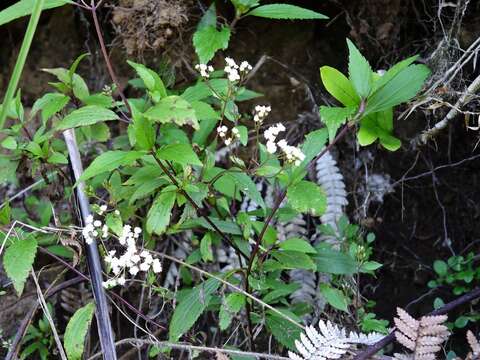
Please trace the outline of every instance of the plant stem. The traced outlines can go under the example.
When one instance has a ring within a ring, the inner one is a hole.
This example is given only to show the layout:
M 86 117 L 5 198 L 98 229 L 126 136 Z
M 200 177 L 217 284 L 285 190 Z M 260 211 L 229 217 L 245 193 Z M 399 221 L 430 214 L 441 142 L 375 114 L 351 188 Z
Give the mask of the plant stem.
M 96 30 L 97 36 L 108 72 L 117 89 L 117 90 L 130 115 L 132 113 L 130 105 L 126 97 L 121 89 L 117 78 L 112 65 L 108 54 L 106 48 L 104 40 L 99 22 L 96 11 L 100 4 L 92 5 L 90 9 L 93 18 L 95 30 Z
M 222 231 L 218 227 L 204 212 L 204 208 L 201 208 L 188 194 L 184 189 L 182 189 L 180 185 L 174 176 L 170 173 L 168 169 L 157 156 L 155 152 L 151 150 L 151 154 L 163 172 L 168 176 L 171 181 L 177 188 L 181 193 L 194 208 L 197 214 L 207 221 L 207 222 L 224 240 L 227 243 L 231 246 L 240 254 L 245 256 L 229 237 Z
M 0 130 L 2 130 L 6 119 L 7 113 L 16 90 L 25 64 L 26 60 L 39 20 L 44 4 L 44 0 L 36 0 L 27 28 L 17 59 L 12 75 L 7 88 L 0 114 Z

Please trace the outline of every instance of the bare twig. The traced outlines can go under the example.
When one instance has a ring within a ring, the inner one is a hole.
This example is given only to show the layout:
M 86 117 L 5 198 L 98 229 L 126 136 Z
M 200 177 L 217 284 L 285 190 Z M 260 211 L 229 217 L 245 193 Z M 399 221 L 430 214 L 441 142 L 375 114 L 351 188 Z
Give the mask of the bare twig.
M 197 346 L 186 344 L 174 343 L 162 341 L 156 341 L 148 339 L 143 339 L 127 338 L 116 342 L 114 346 L 120 346 L 125 344 L 129 344 L 133 346 L 139 346 L 151 345 L 163 348 L 170 348 L 182 350 L 194 350 L 203 352 L 218 353 L 222 353 L 240 356 L 247 356 L 256 358 L 260 359 L 279 360 L 289 360 L 289 358 L 277 355 L 265 354 L 253 352 L 246 352 L 238 350 L 226 349 L 220 348 L 216 348 L 201 346 Z M 90 360 L 94 360 L 100 357 L 102 353 L 98 353 L 87 359 Z
M 440 122 L 436 123 L 436 125 L 422 133 L 418 138 L 417 142 L 420 144 L 427 144 L 428 140 L 436 136 L 440 131 L 446 127 L 453 118 L 457 115 L 458 111 L 461 107 L 469 102 L 474 94 L 480 89 L 480 75 L 475 78 L 475 79 L 468 87 L 461 97 L 457 101 L 454 106 Z

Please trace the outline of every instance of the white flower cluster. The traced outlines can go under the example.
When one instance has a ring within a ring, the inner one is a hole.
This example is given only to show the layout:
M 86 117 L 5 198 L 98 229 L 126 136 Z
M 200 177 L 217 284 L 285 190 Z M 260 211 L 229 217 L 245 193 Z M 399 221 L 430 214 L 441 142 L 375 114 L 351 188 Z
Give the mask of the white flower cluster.
M 292 163 L 297 167 L 305 158 L 304 153 L 298 148 L 294 146 L 288 145 L 287 141 L 284 139 L 276 141 L 277 136 L 282 132 L 287 131 L 283 124 L 279 123 L 270 127 L 264 132 L 264 136 L 267 141 L 266 146 L 268 152 L 272 154 L 276 153 L 278 148 L 279 147 L 285 156 L 287 162 Z
M 264 122 L 263 121 L 268 115 L 271 111 L 271 106 L 257 105 L 254 110 L 254 122 L 259 125 L 260 125 Z
M 228 146 L 235 140 L 240 138 L 240 134 L 238 128 L 234 127 L 231 130 L 231 136 L 227 137 L 228 128 L 224 125 L 217 127 L 217 132 L 219 136 L 219 137 L 223 139 L 226 146 Z
M 94 220 L 93 215 L 89 215 L 86 219 L 86 223 L 84 228 L 82 230 L 82 234 L 87 244 L 92 244 L 95 238 L 101 234 L 102 238 L 108 237 L 108 225 L 104 224 L 99 220 Z
M 122 233 L 118 240 L 121 245 L 126 247 L 125 253 L 118 257 L 115 256 L 116 250 L 109 251 L 108 255 L 104 258 L 105 262 L 109 264 L 112 272 L 117 277 L 108 280 L 103 283 L 104 287 L 109 288 L 118 285 L 124 285 L 126 281 L 125 276 L 127 271 L 132 276 L 136 276 L 140 271 L 147 272 L 152 269 L 154 273 L 160 273 L 162 270 L 162 266 L 160 261 L 158 258 L 154 258 L 148 251 L 144 250 L 140 252 L 136 245 L 136 240 L 139 238 L 142 231 L 140 227 L 135 227 L 132 232 L 132 227 L 129 225 L 124 225 Z
M 214 70 L 213 66 L 205 64 L 197 64 L 196 66 L 195 64 L 195 69 L 199 72 L 201 76 L 205 78 L 209 78 L 210 75 Z
M 229 81 L 233 82 L 237 81 L 241 79 L 241 74 L 245 74 L 252 70 L 252 66 L 246 61 L 242 61 L 240 65 L 236 65 L 238 64 L 232 58 L 227 57 L 225 60 L 227 64 L 224 69 L 225 73 L 226 73 L 229 80 Z
M 139 271 L 147 272 L 151 269 L 155 273 L 159 273 L 163 270 L 160 260 L 154 257 L 146 250 L 139 251 L 135 243 L 142 233 L 142 229 L 138 227 L 133 228 L 129 225 L 123 225 L 122 233 L 118 238 L 119 244 L 127 248 L 121 256 L 116 257 L 116 250 L 110 250 L 103 260 L 110 265 L 111 270 L 115 277 L 103 282 L 103 287 L 110 288 L 119 285 L 123 285 L 127 282 L 125 276 L 127 272 L 132 276 L 136 276 Z M 102 223 L 102 221 L 94 219 L 93 215 L 87 216 L 85 227 L 81 230 L 87 244 L 91 244 L 95 239 L 100 237 L 106 239 L 109 235 L 109 229 L 107 225 Z M 101 205 L 97 214 L 101 215 L 107 211 L 107 205 Z M 117 209 L 115 211 L 116 216 L 120 214 Z

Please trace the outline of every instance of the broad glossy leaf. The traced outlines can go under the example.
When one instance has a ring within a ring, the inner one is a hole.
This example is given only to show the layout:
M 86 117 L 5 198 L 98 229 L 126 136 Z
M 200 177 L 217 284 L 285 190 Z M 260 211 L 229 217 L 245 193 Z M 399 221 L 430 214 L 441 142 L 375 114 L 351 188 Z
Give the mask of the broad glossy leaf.
M 320 291 L 330 305 L 335 308 L 348 313 L 348 308 L 349 300 L 341 290 L 332 287 L 327 284 L 320 284 Z
M 320 68 L 320 73 L 323 84 L 327 91 L 336 99 L 346 106 L 355 106 L 360 103 L 360 99 L 356 93 L 350 81 L 346 76 L 336 69 L 328 66 L 324 66 Z
M 40 98 L 36 100 L 34 104 L 30 113 L 30 118 L 36 115 L 37 111 L 41 111 L 42 117 L 42 122 L 45 123 L 52 116 L 63 109 L 67 105 L 70 100 L 70 97 L 66 95 L 58 93 L 47 93 Z
M 317 271 L 325 273 L 350 275 L 357 272 L 357 263 L 349 254 L 334 250 L 327 247 L 317 247 L 317 253 L 314 257 L 317 267 Z

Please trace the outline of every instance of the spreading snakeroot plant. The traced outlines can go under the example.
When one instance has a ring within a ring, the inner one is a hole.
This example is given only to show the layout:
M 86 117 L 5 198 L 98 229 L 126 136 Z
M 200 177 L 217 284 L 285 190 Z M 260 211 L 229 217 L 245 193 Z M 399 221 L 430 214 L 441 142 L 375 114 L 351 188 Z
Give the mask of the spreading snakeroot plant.
M 415 57 L 400 62 L 381 76 L 373 72 L 367 61 L 349 39 L 349 77 L 330 67 L 321 67 L 321 78 L 326 89 L 343 106 L 319 108 L 322 122 L 302 139 L 291 140 L 284 136 L 293 123 L 268 123 L 271 107 L 255 100 L 262 95 L 247 87 L 247 79 L 255 74 L 249 62 L 226 57 L 224 66 L 216 70 L 211 60 L 218 50 L 226 48 L 228 29 L 218 27 L 215 6 L 209 8 L 194 37 L 194 45 L 199 56 L 194 84 L 178 88 L 169 87 L 160 74 L 142 64 L 128 61 L 137 77 L 129 83 L 136 88 L 136 96 L 116 101 L 108 88 L 97 93 L 91 91 L 76 70 L 84 56 L 79 57 L 70 68 L 44 69 L 56 79 L 52 90 L 35 102 L 30 113 L 26 116 L 19 95 L 9 107 L 10 116 L 23 122 L 38 117 L 41 124 L 31 138 L 23 136 L 21 127 L 9 128 L 10 149 L 16 158 L 31 162 L 33 169 L 61 169 L 68 162 L 66 145 L 55 136 L 71 128 L 90 162 L 78 181 L 90 197 L 102 199 L 101 205 L 94 205 L 96 215 L 87 217 L 81 232 L 87 245 L 98 244 L 105 271 L 103 286 L 107 289 L 139 283 L 171 308 L 165 319 L 169 342 L 177 342 L 184 336 L 195 336 L 195 325 L 206 311 L 218 322 L 217 333 L 225 335 L 234 332 L 252 348 L 259 335 L 273 336 L 282 350 L 290 349 L 292 359 L 337 358 L 361 344 L 370 345 L 379 335 L 347 333 L 331 323 L 319 322 L 319 332 L 313 327 L 303 328 L 302 319 L 316 311 L 314 303 L 292 302 L 292 296 L 300 287 L 291 274 L 295 271 L 331 275 L 331 283 L 318 285 L 330 311 L 345 317 L 361 312 L 363 299 L 349 280 L 362 273 L 371 275 L 381 265 L 370 260 L 369 248 L 359 240 L 351 241 L 347 234 L 334 243 L 310 239 L 315 230 L 306 229 L 306 223 L 317 225 L 326 211 L 329 199 L 320 185 L 308 179 L 308 171 L 349 131 L 355 131 L 360 145 L 368 145 L 378 140 L 383 147 L 393 151 L 401 145 L 393 134 L 393 108 L 414 98 L 430 71 L 423 65 L 414 65 Z M 5 257 L 5 268 L 20 294 L 33 263 L 39 242 L 34 237 L 9 244 Z M 260 5 L 259 1 L 234 1 L 236 22 L 247 16 L 282 18 L 294 17 L 319 18 L 319 14 L 280 4 Z M 179 266 L 173 286 L 163 286 L 162 267 L 167 260 Z M 20 267 L 14 263 L 20 251 L 28 255 Z M 91 320 L 91 307 L 82 307 L 80 314 Z M 305 228 L 300 231 L 288 231 L 289 224 Z M 180 247 L 185 259 L 172 257 Z M 225 157 L 217 160 L 218 153 L 226 148 Z M 359 315 L 353 329 L 362 326 Z M 205 45 L 205 38 L 214 40 Z M 251 206 L 242 206 L 247 200 Z

